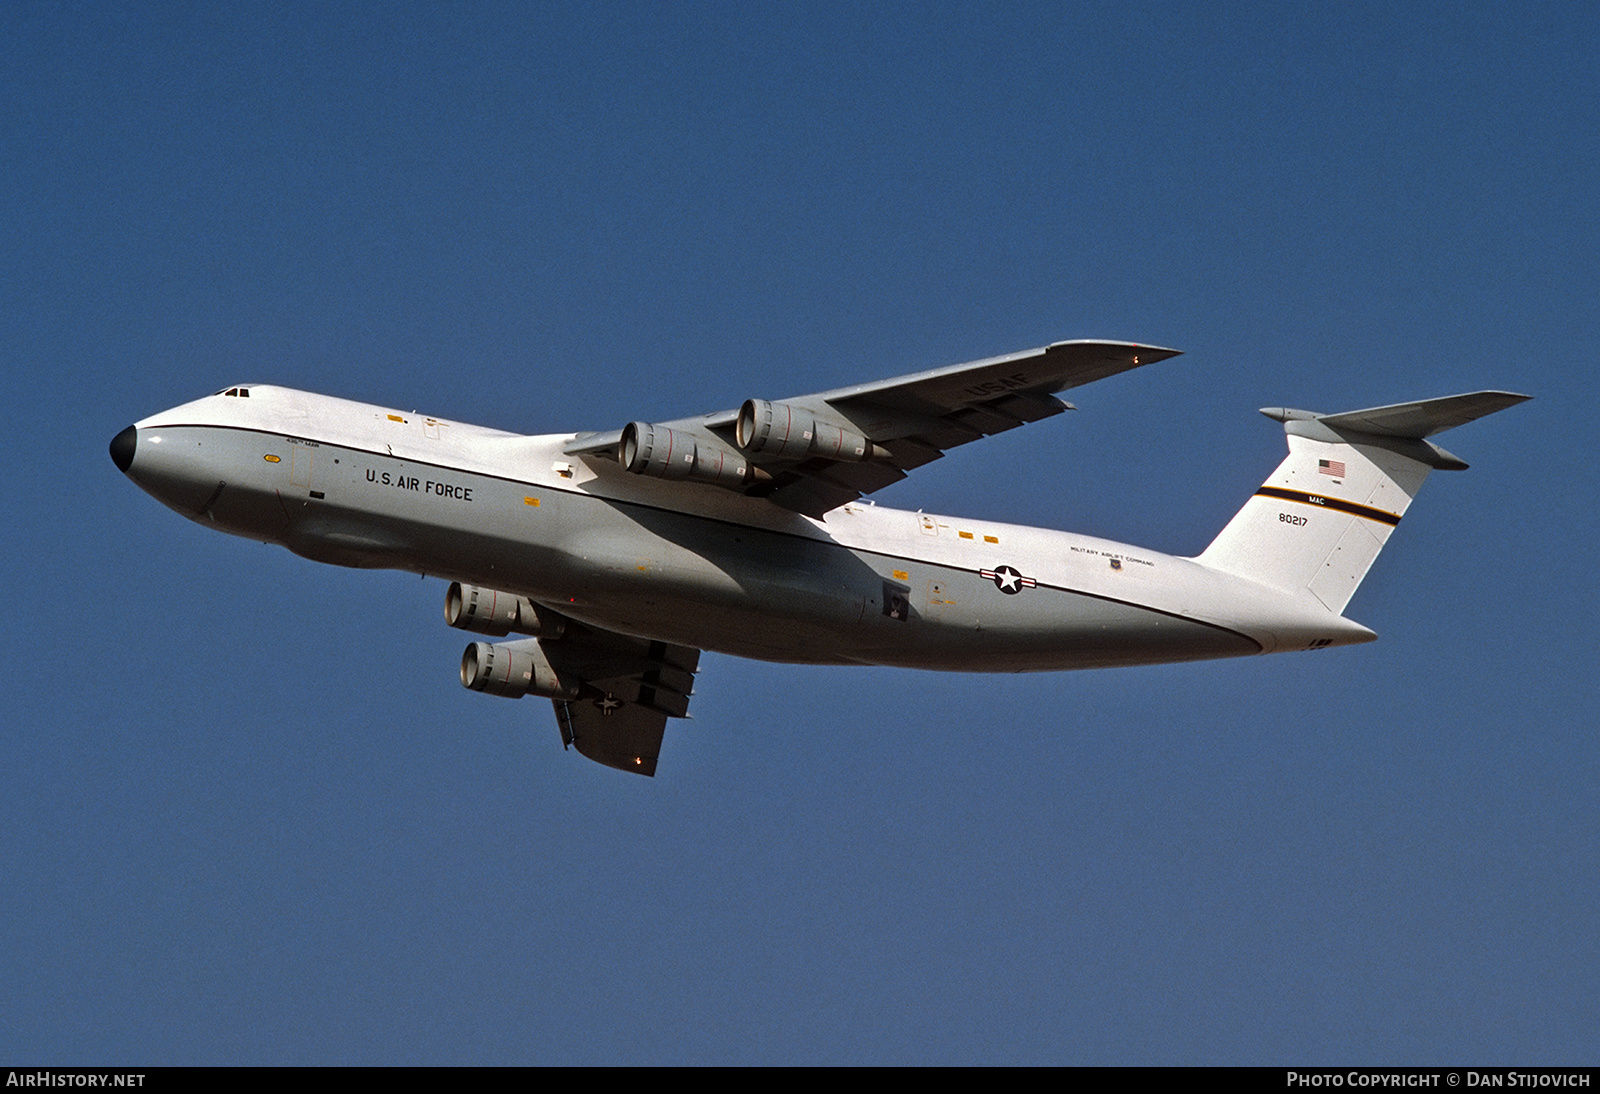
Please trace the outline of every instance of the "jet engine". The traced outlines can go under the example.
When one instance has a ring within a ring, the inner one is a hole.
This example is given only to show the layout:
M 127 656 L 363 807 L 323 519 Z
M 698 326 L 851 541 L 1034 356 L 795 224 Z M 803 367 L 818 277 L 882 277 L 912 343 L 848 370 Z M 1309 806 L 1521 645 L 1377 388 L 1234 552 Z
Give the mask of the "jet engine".
M 448 588 L 445 603 L 445 617 L 448 624 L 456 628 L 497 637 L 504 636 L 513 632 L 556 639 L 566 632 L 566 618 L 547 608 L 537 607 L 526 597 L 491 589 L 454 582 Z
M 687 432 L 645 422 L 632 422 L 624 428 L 618 450 L 618 461 L 628 472 L 671 480 L 690 480 L 736 489 L 771 477 L 767 473 L 751 465 L 735 452 L 709 437 L 699 437 Z
M 745 453 L 776 459 L 801 460 L 817 457 L 832 460 L 859 462 L 888 454 L 845 424 L 818 419 L 810 410 L 791 404 L 749 398 L 742 406 L 735 423 L 735 437 L 738 445 Z
M 460 676 L 463 686 L 469 689 L 509 698 L 519 698 L 527 694 L 569 700 L 577 698 L 583 682 L 557 670 L 551 663 L 537 638 L 494 644 L 475 642 L 467 646 L 461 661 Z

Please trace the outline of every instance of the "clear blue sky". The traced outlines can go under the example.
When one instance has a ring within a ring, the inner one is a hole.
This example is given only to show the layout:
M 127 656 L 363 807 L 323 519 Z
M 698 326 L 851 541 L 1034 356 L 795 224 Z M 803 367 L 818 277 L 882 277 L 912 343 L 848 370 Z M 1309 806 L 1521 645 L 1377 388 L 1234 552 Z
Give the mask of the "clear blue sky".
M 0 745 L 0 1063 L 644 1062 L 1595 1063 L 1600 1013 L 1600 838 L 1594 457 L 1600 21 L 1591 5 L 595 5 L 17 4 L 0 13 L 0 346 L 9 423 Z M 442 581 L 329 568 L 179 520 L 116 473 L 105 445 L 127 423 L 239 379 L 276 382 L 526 432 L 606 429 L 922 369 L 1080 336 L 1171 344 L 1187 355 L 1076 392 L 1080 412 L 966 448 L 880 495 L 879 503 L 1068 528 L 1185 554 L 1200 550 L 1282 456 L 1282 432 L 1257 406 L 1334 411 L 1495 386 L 1538 398 L 1445 439 L 1473 470 L 1434 476 L 1348 610 L 1382 640 L 1343 650 L 1205 665 L 1018 677 L 772 666 L 707 655 L 690 723 L 672 725 L 657 780 L 634 779 L 562 752 L 547 702 L 468 694 L 454 676 L 464 637 L 441 622 Z

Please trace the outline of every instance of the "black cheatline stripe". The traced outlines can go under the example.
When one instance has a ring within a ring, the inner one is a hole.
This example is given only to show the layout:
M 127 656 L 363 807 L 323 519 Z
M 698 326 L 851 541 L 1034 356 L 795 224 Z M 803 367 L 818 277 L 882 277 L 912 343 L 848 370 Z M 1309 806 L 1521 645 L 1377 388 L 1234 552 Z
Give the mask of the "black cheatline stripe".
M 1273 487 L 1264 486 L 1257 491 L 1256 496 L 1268 497 L 1311 505 L 1326 509 L 1332 509 L 1392 526 L 1398 525 L 1401 516 L 1374 508 L 1322 495 Z
M 1120 598 L 1067 587 L 1042 583 L 1035 583 L 1036 588 L 1107 602 L 1170 618 L 1182 622 L 1191 623 L 1236 636 L 1252 643 L 1262 652 L 1265 648 L 1261 642 L 1242 632 L 1227 626 L 1198 618 Z

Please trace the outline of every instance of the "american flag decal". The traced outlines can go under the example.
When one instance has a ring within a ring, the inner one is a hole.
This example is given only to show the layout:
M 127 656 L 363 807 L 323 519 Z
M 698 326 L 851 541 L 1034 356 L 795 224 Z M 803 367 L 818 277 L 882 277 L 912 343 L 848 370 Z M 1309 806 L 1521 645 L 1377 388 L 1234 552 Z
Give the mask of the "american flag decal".
M 1319 473 L 1342 479 L 1346 474 L 1346 466 L 1344 462 L 1324 459 L 1318 459 L 1318 466 Z

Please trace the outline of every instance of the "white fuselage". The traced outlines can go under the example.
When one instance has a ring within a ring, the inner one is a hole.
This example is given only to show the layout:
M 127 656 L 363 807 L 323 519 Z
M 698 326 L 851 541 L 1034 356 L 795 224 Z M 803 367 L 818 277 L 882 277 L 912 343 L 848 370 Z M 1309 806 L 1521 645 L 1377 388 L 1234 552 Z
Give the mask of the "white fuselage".
M 671 643 L 772 661 L 879 664 L 967 671 L 1033 671 L 1202 659 L 1368 641 L 1372 632 L 1330 611 L 1310 594 L 1294 595 L 1181 558 L 1081 535 L 851 503 L 813 519 L 727 489 L 634 476 L 610 461 L 564 456 L 571 435 L 523 436 L 286 389 L 254 385 L 247 396 L 214 395 L 139 421 L 125 471 L 144 489 L 189 518 L 335 564 L 408 570 L 517 593 L 595 627 Z

